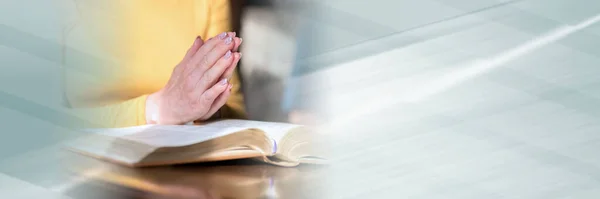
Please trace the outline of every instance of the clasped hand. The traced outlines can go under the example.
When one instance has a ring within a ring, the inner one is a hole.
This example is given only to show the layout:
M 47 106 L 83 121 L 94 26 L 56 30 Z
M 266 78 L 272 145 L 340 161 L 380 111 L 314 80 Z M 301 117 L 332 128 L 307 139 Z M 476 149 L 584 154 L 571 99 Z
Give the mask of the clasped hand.
M 148 96 L 146 103 L 146 117 L 147 123 L 164 124 L 181 124 L 197 120 L 204 120 L 208 119 L 220 109 L 226 102 L 231 93 L 232 86 L 229 81 L 242 55 L 237 50 L 242 41 L 240 38 L 236 37 L 235 33 L 230 32 L 228 33 L 222 33 L 204 42 L 200 37 L 196 38 L 192 45 L 188 50 L 182 61 L 175 67 L 167 84 L 160 90 Z

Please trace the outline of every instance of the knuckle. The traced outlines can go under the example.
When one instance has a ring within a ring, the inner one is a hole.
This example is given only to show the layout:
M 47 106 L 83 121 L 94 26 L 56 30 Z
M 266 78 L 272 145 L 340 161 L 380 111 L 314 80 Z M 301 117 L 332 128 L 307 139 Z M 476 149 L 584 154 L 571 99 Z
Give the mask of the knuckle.
M 209 64 L 209 57 L 207 53 L 206 55 L 204 55 L 202 59 L 201 64 L 203 67 L 203 68 L 207 68 L 210 67 Z
M 185 84 L 186 88 L 191 88 L 191 89 L 195 88 L 196 85 L 199 80 L 200 76 L 198 72 L 196 71 L 193 72 L 193 73 L 187 76 L 185 80 Z
M 202 109 L 203 105 L 202 101 L 197 97 L 193 94 L 189 94 L 188 103 L 189 109 L 192 110 L 197 110 Z
M 210 84 L 213 80 L 212 76 L 212 72 L 210 71 L 206 71 L 203 75 L 203 77 L 201 79 L 202 83 L 206 85 L 210 85 Z
M 204 105 L 204 103 L 208 103 L 212 102 L 214 98 L 213 96 L 213 92 L 209 90 L 210 91 L 205 92 L 202 96 L 201 99 L 201 101 Z
M 198 104 L 198 100 L 197 100 L 192 97 L 190 97 L 189 99 L 188 97 L 187 103 L 188 107 L 193 110 L 197 108 L 199 103 Z

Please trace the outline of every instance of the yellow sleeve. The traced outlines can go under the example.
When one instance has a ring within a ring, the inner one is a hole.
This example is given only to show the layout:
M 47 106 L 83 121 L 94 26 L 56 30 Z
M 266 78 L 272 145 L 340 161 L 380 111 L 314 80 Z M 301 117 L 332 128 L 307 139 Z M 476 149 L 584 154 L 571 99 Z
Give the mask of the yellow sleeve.
M 88 122 L 93 126 L 87 128 L 115 128 L 142 125 L 146 124 L 145 112 L 147 95 L 142 95 L 120 100 L 107 98 L 114 91 L 110 89 L 111 86 L 105 86 L 102 82 L 111 81 L 109 75 L 99 75 L 101 68 L 95 73 L 88 72 L 83 74 L 74 68 L 79 66 L 71 66 L 64 69 L 64 98 L 69 107 L 69 112 L 75 116 Z
M 209 1 L 209 5 L 210 19 L 206 29 L 207 38 L 211 38 L 220 33 L 228 31 L 231 31 L 231 15 L 230 0 L 213 0 Z M 243 119 L 247 118 L 244 101 L 243 95 L 241 91 L 241 83 L 237 69 L 233 75 L 230 81 L 233 85 L 230 97 L 223 108 L 219 112 L 220 118 L 228 118 Z
M 208 18 L 208 22 L 205 27 L 206 27 L 205 33 L 206 39 L 211 38 L 223 32 L 231 31 L 231 11 L 230 4 L 229 0 L 211 0 L 207 1 L 208 13 L 209 11 Z
M 135 98 L 117 103 L 97 107 L 85 108 L 77 108 L 71 109 L 74 114 L 81 119 L 83 119 L 94 125 L 93 128 L 113 128 L 134 126 L 146 124 L 145 113 L 145 106 L 147 95 L 143 95 Z
M 122 101 L 107 101 L 106 96 L 111 95 L 111 89 L 102 83 L 111 78 L 109 67 L 106 65 L 102 65 L 104 58 L 99 56 L 103 51 L 95 48 L 97 43 L 93 38 L 97 35 L 90 35 L 93 29 L 89 29 L 96 24 L 84 26 L 89 19 L 76 18 L 74 21 L 78 22 L 79 26 L 74 26 L 64 27 L 63 34 L 60 41 L 63 47 L 61 58 L 62 66 L 63 102 L 67 107 L 68 113 L 87 122 L 86 128 L 103 128 L 124 127 L 140 125 L 146 124 L 145 117 L 145 107 L 146 95 L 139 96 Z M 93 49 L 88 52 L 81 49 Z

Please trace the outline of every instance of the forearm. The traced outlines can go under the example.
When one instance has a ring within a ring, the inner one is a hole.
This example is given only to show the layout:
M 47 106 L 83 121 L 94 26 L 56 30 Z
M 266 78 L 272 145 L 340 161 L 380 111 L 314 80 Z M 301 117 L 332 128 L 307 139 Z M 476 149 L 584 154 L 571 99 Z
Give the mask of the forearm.
M 97 107 L 88 107 L 72 108 L 71 111 L 73 113 L 78 117 L 86 120 L 97 125 L 102 128 L 113 128 L 134 126 L 146 124 L 146 101 L 147 95 L 143 95 L 129 100 Z

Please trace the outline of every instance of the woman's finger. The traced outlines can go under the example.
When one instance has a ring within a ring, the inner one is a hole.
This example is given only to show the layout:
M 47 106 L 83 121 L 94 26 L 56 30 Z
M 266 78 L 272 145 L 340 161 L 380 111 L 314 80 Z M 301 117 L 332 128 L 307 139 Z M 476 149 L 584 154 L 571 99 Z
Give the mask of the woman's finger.
M 234 43 L 233 52 L 238 52 L 239 46 L 241 45 L 242 41 L 242 39 L 238 37 L 233 37 Z
M 200 78 L 200 79 L 196 80 L 196 84 L 194 90 L 197 91 L 203 91 L 207 89 L 213 85 L 220 79 L 222 79 L 224 73 L 234 60 L 232 51 L 227 51 L 211 68 L 204 72 Z M 199 71 L 194 71 L 197 72 Z
M 206 115 L 199 119 L 203 120 L 207 120 L 215 114 L 219 109 L 225 105 L 231 93 L 232 84 L 229 84 L 227 89 L 216 98 L 210 108 Z
M 197 116 L 200 117 L 204 116 L 209 110 L 210 110 L 211 106 L 217 98 L 222 93 L 229 89 L 228 79 L 223 79 L 209 89 L 202 93 L 201 97 L 200 95 L 198 106 L 199 105 L 195 111 L 197 113 L 201 113 Z
M 227 32 L 224 32 L 205 42 L 202 46 L 195 54 L 191 60 L 191 63 L 197 66 L 202 67 L 211 67 L 210 61 L 215 59 L 214 54 L 213 57 L 209 57 L 210 53 L 216 54 L 214 53 L 219 51 L 220 55 L 217 55 L 217 58 L 222 56 L 227 50 L 232 50 L 234 44 L 233 37 L 230 37 Z
M 192 58 L 195 54 L 200 48 L 204 43 L 201 37 L 199 36 L 197 36 L 192 45 L 187 51 L 184 57 L 183 62 L 187 61 Z
M 227 39 L 222 40 L 211 50 L 206 53 L 199 62 L 192 61 L 192 62 L 197 64 L 196 69 L 195 67 L 194 72 L 204 73 L 213 67 L 217 61 L 218 61 L 223 57 L 225 56 L 227 52 L 230 52 L 233 46 L 233 38 L 229 37 L 225 38 Z M 198 51 L 202 51 L 207 44 L 206 44 Z M 193 60 L 196 59 L 196 55 L 193 59 Z
M 175 67 L 173 72 L 176 73 L 185 73 L 188 71 L 193 71 L 194 67 L 190 64 L 187 64 L 193 57 L 196 53 L 202 46 L 204 43 L 201 37 L 197 36 L 192 45 L 187 51 L 181 63 Z
M 231 64 L 226 70 L 223 74 L 221 78 L 225 78 L 230 79 L 232 76 L 241 58 L 242 54 L 240 53 L 234 53 L 233 58 L 234 56 L 234 60 Z
M 241 45 L 242 41 L 242 39 L 238 37 L 236 37 L 236 32 L 228 32 L 227 34 L 228 36 L 233 38 L 234 44 L 234 48 L 233 46 L 232 52 L 238 52 L 239 46 Z

